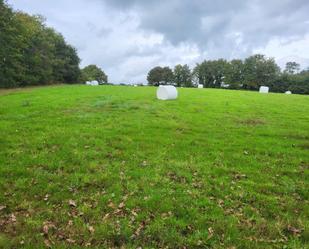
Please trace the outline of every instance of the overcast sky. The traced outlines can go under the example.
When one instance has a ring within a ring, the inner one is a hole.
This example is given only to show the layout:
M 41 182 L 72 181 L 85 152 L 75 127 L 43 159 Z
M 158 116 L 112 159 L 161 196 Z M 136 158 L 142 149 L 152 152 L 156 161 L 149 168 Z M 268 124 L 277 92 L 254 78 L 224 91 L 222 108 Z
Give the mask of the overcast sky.
M 173 67 L 177 64 L 188 63 L 191 67 L 205 59 L 226 58 L 224 59 L 241 58 L 259 52 L 275 58 L 280 65 L 292 60 L 299 62 L 304 67 L 309 66 L 309 0 L 164 0 L 19 0 L 8 0 L 15 9 L 19 9 L 31 14 L 40 14 L 46 17 L 47 24 L 63 34 L 67 41 L 77 48 L 79 56 L 82 60 L 81 66 L 96 64 L 101 67 L 109 76 L 110 82 L 124 82 L 129 83 L 146 81 L 146 75 L 151 68 L 157 65 L 165 65 Z

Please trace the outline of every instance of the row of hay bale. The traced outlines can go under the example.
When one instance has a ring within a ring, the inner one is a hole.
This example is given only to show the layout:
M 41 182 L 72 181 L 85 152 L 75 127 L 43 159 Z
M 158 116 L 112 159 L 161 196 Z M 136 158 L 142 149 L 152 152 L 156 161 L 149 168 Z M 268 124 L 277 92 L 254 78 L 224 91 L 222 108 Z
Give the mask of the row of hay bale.
M 175 86 L 169 85 L 160 85 L 157 90 L 157 98 L 160 100 L 172 100 L 177 99 L 178 95 L 178 92 Z M 259 92 L 262 93 L 269 93 L 269 87 L 265 86 L 261 86 Z M 292 92 L 290 91 L 286 91 L 285 94 L 292 94 Z M 203 85 L 198 85 L 198 88 L 203 88 Z

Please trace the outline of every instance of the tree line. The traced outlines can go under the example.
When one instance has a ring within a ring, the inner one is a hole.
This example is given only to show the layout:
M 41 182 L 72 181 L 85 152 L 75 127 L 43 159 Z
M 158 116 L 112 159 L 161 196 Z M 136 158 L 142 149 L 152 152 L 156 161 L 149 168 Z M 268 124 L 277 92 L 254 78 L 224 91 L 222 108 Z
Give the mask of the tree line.
M 94 65 L 90 65 L 81 70 L 79 67 L 80 59 L 75 48 L 68 44 L 65 40 L 63 36 L 52 28 L 46 26 L 44 18 L 39 15 L 32 16 L 20 11 L 14 11 L 4 0 L 0 0 L 0 88 L 19 87 L 34 85 L 44 85 L 58 83 L 73 83 L 84 82 L 87 80 L 96 80 L 100 83 L 107 83 L 107 76 L 101 69 Z
M 265 55 L 257 54 L 249 57 L 243 60 L 237 59 L 229 61 L 223 59 L 213 60 L 206 60 L 201 63 L 199 63 L 191 70 L 188 65 L 176 65 L 173 70 L 168 67 L 162 67 L 158 66 L 150 70 L 147 77 L 149 85 L 157 86 L 161 84 L 173 84 L 179 87 L 193 87 L 199 84 L 209 88 L 222 88 L 237 89 L 258 90 L 262 86 L 269 86 L 272 92 L 279 92 L 292 91 L 293 93 L 304 94 L 309 94 L 309 68 L 305 70 L 300 71 L 300 65 L 295 62 L 288 62 L 284 70 L 281 70 L 273 58 L 267 58 Z

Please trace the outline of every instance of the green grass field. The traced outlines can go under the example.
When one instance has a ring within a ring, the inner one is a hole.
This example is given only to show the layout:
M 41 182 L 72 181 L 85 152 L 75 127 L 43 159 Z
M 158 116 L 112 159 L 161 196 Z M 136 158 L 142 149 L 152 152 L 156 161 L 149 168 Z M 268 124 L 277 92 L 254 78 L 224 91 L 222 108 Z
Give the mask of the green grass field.
M 179 99 L 175 101 L 160 101 L 155 98 L 156 89 L 152 87 L 138 87 L 102 86 L 98 87 L 76 86 L 55 86 L 20 90 L 0 91 L 0 248 L 83 248 L 87 246 L 93 248 L 288 248 L 309 248 L 309 96 L 274 94 L 263 95 L 253 92 L 206 89 L 179 89 Z

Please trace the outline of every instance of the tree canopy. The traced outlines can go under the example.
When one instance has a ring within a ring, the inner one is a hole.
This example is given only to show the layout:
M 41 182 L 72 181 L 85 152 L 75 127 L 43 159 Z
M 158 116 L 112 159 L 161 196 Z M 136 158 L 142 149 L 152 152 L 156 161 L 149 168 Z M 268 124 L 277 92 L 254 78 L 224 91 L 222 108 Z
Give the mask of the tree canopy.
M 178 86 L 185 87 L 189 87 L 193 86 L 192 81 L 192 75 L 191 70 L 187 64 L 183 65 L 179 65 L 181 64 L 177 65 L 176 65 L 174 69 L 174 80 L 177 85 Z
M 147 78 L 149 85 L 152 85 L 157 86 L 161 84 L 162 85 L 173 83 L 174 77 L 173 71 L 168 67 L 163 67 L 157 66 L 149 71 Z
M 41 85 L 55 83 L 76 83 L 80 75 L 80 71 L 79 66 L 80 60 L 75 49 L 71 45 L 67 44 L 62 35 L 53 29 L 46 26 L 44 18 L 40 16 L 31 16 L 25 13 L 17 11 L 13 11 L 3 0 L 0 0 L 0 83 L 0 87 L 13 87 L 33 85 Z
M 108 77 L 103 70 L 95 65 L 89 65 L 84 68 L 83 68 L 81 72 L 82 74 L 82 81 L 90 81 L 95 80 L 99 82 L 99 84 L 104 84 L 108 83 Z

